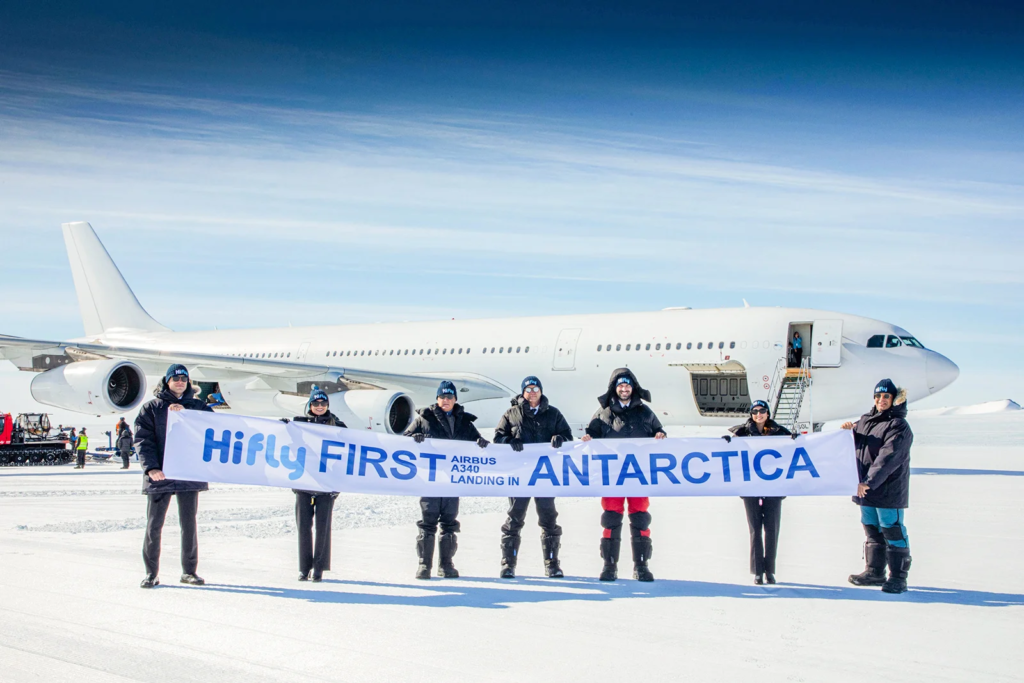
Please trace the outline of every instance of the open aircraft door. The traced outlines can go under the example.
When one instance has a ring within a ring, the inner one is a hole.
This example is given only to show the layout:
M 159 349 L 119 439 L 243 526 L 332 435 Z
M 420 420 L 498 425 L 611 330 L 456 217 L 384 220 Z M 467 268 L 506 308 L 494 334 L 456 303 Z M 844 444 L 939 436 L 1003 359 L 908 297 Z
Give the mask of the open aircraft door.
M 811 345 L 811 367 L 839 367 L 841 363 L 842 335 L 842 320 L 817 320 L 813 322 Z
M 552 370 L 574 370 L 577 344 L 582 330 L 579 328 L 562 330 L 559 334 L 557 341 L 555 345 Z

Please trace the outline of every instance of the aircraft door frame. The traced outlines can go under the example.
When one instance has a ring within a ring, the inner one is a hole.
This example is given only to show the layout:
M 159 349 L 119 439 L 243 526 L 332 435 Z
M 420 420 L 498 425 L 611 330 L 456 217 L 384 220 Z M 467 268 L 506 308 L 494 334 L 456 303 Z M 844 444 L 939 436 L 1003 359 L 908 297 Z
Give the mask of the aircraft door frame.
M 297 352 L 296 357 L 299 362 L 304 362 L 309 349 L 311 345 L 311 340 L 304 340 L 301 344 Z
M 577 347 L 582 328 L 568 328 L 560 331 L 554 349 L 552 364 L 552 370 L 559 371 L 574 371 Z
M 842 334 L 843 320 L 817 320 L 813 322 L 811 344 L 811 367 L 837 367 L 841 366 Z

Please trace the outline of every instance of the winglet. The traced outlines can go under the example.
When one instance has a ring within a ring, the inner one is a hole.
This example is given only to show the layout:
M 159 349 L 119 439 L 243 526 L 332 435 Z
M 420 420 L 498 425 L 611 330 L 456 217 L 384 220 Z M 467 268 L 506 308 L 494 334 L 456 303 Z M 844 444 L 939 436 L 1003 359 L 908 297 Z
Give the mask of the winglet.
M 164 331 L 169 330 L 153 319 L 140 304 L 89 223 L 83 221 L 61 224 L 86 335 L 91 336 L 114 330 L 151 331 Z

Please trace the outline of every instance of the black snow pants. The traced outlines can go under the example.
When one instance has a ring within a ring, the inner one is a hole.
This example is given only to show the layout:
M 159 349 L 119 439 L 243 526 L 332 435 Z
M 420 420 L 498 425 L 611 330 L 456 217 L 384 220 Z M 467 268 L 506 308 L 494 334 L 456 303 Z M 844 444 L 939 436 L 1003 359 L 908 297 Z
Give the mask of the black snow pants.
M 129 468 L 130 458 L 130 447 L 126 448 L 120 448 L 120 455 L 123 462 L 123 466 L 125 469 Z
M 143 558 L 148 575 L 158 576 L 161 547 L 162 531 L 167 511 L 172 497 L 177 497 L 177 502 L 181 535 L 181 564 L 183 574 L 193 574 L 197 571 L 198 557 L 197 520 L 198 498 L 198 491 L 181 491 L 151 494 L 147 494 L 147 527 L 143 550 Z
M 331 558 L 331 530 L 334 496 L 327 494 L 315 494 L 295 491 L 296 503 L 295 510 L 298 533 L 299 565 L 300 573 L 308 575 L 311 569 L 320 572 L 330 570 Z
M 422 519 L 416 523 L 419 528 L 419 538 L 435 535 L 439 524 L 442 535 L 452 534 L 460 531 L 460 525 L 457 519 L 459 508 L 459 497 L 421 497 L 420 502 Z
M 503 536 L 519 537 L 521 530 L 525 524 L 526 514 L 531 498 L 527 497 L 509 497 L 508 517 L 505 523 L 501 528 Z M 533 498 L 539 519 L 538 523 L 546 536 L 558 536 L 562 535 L 562 529 L 556 522 L 558 514 L 555 505 L 555 499 L 550 497 Z
M 750 570 L 751 574 L 775 573 L 777 549 L 781 522 L 782 497 L 743 497 L 750 534 Z
M 84 468 L 86 456 L 86 449 L 81 449 L 76 451 L 76 465 L 80 468 Z

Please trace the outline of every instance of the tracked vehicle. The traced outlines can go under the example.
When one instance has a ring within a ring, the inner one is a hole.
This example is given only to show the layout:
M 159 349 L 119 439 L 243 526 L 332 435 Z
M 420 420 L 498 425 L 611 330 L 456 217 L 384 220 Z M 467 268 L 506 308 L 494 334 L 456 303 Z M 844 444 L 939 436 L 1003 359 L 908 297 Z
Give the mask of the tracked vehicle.
M 54 465 L 71 463 L 74 457 L 69 435 L 64 429 L 58 429 L 56 434 L 51 434 L 52 428 L 47 414 L 20 414 L 16 419 L 7 413 L 0 413 L 0 466 L 35 465 L 43 464 Z

